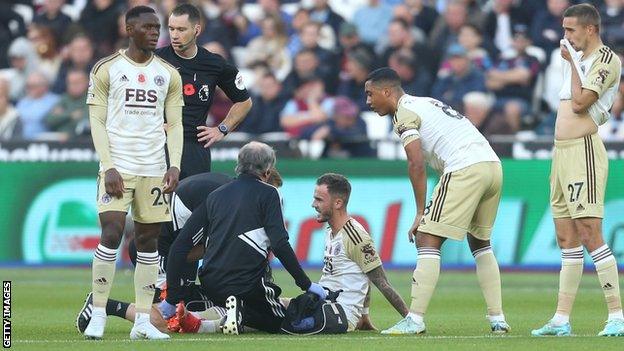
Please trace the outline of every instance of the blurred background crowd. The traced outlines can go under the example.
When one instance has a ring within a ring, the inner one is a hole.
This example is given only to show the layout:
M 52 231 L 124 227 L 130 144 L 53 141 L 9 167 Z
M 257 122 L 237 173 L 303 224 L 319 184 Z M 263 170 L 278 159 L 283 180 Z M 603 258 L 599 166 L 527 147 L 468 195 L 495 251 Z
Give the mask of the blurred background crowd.
M 604 43 L 621 56 L 624 52 L 624 0 L 571 1 L 563 0 L 311 0 L 300 1 L 259 0 L 246 2 L 237 0 L 196 0 L 191 2 L 201 8 L 205 17 L 198 44 L 228 59 L 239 68 L 253 97 L 253 108 L 238 130 L 245 137 L 281 138 L 325 141 L 324 157 L 375 156 L 369 140 L 393 139 L 390 122 L 370 111 L 365 102 L 364 82 L 370 71 L 386 65 L 398 71 L 407 94 L 435 97 L 464 113 L 485 136 L 500 135 L 528 138 L 552 136 L 562 79 L 559 40 L 563 37 L 562 14 L 569 5 L 587 1 L 599 8 L 602 18 L 601 32 Z M 88 111 L 85 102 L 89 71 L 96 61 L 127 45 L 123 14 L 128 8 L 138 5 L 153 6 L 160 15 L 162 26 L 159 46 L 168 45 L 167 20 L 169 12 L 182 0 L 3 0 L 0 4 L 0 141 L 19 140 L 71 141 L 90 138 Z M 624 141 L 624 81 L 609 121 L 599 129 L 604 140 Z M 230 101 L 219 91 L 207 120 L 208 125 L 217 125 L 229 110 Z

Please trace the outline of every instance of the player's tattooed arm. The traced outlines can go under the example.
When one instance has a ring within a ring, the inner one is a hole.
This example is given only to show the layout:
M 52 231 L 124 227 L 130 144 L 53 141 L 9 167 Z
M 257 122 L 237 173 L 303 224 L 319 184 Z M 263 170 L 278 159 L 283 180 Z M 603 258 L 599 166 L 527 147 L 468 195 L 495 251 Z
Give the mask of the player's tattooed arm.
M 384 296 L 389 303 L 394 307 L 396 311 L 400 313 L 403 317 L 407 315 L 409 311 L 407 306 L 401 297 L 398 293 L 392 286 L 388 280 L 384 271 L 383 266 L 380 266 L 367 273 L 369 279 L 380 291 Z

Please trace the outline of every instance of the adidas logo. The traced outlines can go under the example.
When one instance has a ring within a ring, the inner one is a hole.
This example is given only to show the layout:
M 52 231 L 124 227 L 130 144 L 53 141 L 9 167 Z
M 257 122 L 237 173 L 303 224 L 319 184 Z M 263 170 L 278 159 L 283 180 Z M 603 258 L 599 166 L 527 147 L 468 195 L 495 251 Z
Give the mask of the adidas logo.
M 155 284 L 149 284 L 151 285 L 144 286 L 143 289 L 149 291 L 155 291 L 156 288 Z
M 584 206 L 581 204 L 580 203 L 577 207 L 576 211 L 578 212 L 583 211 L 585 210 Z
M 125 74 L 123 75 L 122 76 L 120 80 L 122 82 L 129 82 L 129 80 Z
M 99 278 L 93 281 L 97 284 L 102 285 L 103 285 L 108 283 L 106 279 L 104 277 L 100 277 L 102 278 Z
M 607 283 L 601 287 L 605 290 L 609 290 L 613 289 L 613 287 L 610 283 Z

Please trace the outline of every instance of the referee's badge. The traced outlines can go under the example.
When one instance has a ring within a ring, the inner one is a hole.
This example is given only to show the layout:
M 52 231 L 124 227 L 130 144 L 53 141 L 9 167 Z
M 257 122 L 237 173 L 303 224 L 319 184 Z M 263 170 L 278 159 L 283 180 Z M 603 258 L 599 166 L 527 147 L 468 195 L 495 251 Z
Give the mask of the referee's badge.
M 208 101 L 210 91 L 208 85 L 202 85 L 202 86 L 199 91 L 198 94 L 200 100 L 206 102 L 204 101 Z
M 243 78 L 242 74 L 239 71 L 235 79 L 235 86 L 240 90 L 244 90 L 246 89 Z

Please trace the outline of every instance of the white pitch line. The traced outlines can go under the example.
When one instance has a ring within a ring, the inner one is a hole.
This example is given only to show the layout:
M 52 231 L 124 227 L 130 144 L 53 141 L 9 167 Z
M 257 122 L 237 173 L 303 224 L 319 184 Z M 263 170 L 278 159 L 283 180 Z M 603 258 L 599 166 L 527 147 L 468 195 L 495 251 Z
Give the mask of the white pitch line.
M 559 339 L 558 337 L 532 337 L 528 335 L 513 335 L 491 336 L 486 335 L 480 336 L 475 335 L 473 336 L 411 336 L 407 335 L 403 336 L 382 335 L 376 336 L 335 336 L 331 337 L 327 336 L 305 336 L 307 337 L 282 335 L 273 337 L 268 336 L 266 337 L 221 337 L 217 338 L 213 337 L 199 338 L 175 338 L 168 340 L 164 340 L 164 342 L 231 342 L 235 339 L 242 341 L 270 341 L 279 340 L 280 342 L 289 341 L 296 342 L 306 340 L 329 340 L 333 341 L 348 340 L 382 340 L 412 338 L 415 340 L 421 339 L 426 340 L 443 340 L 480 339 L 501 340 L 514 338 L 539 339 Z M 98 341 L 81 339 L 66 339 L 62 340 L 12 340 L 17 344 L 62 343 L 74 343 L 78 342 L 87 343 L 109 342 L 114 343 L 134 343 L 138 341 L 128 339 L 106 340 L 106 339 Z M 595 335 L 574 335 L 560 339 L 574 338 L 600 338 Z

